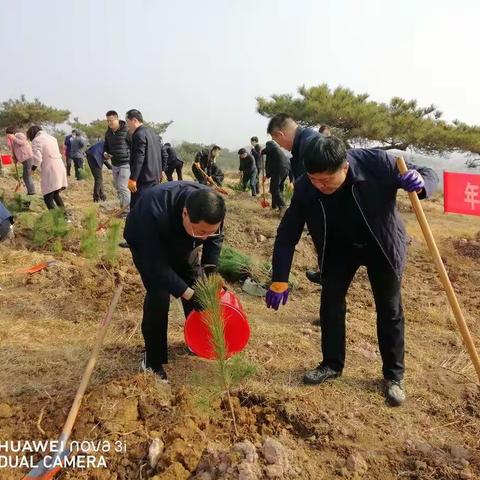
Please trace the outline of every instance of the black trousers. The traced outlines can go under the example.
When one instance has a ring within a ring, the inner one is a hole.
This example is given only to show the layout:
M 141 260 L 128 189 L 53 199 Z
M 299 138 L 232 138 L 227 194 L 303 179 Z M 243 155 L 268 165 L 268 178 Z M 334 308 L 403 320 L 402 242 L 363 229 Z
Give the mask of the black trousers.
M 183 166 L 183 162 L 179 162 L 175 165 L 173 165 L 167 166 L 166 171 L 166 176 L 168 181 L 173 181 L 173 173 L 176 172 L 178 181 L 182 181 L 183 179 L 182 172 Z
M 149 275 L 146 265 L 147 260 L 143 258 L 141 252 L 133 246 L 130 246 L 133 260 L 139 272 L 146 291 L 143 308 L 143 317 L 141 326 L 145 344 L 146 360 L 147 367 L 157 369 L 161 366 L 168 363 L 168 322 L 170 302 L 170 295 L 169 291 L 159 284 L 155 278 Z M 176 271 L 190 287 L 196 281 L 194 271 L 191 267 L 186 266 Z M 185 317 L 192 311 L 193 305 L 191 301 L 182 300 Z
M 66 166 L 67 176 L 71 176 L 71 168 L 73 161 L 72 157 L 66 156 Z
M 107 198 L 104 191 L 103 180 L 103 170 L 104 169 L 93 163 L 89 162 L 89 167 L 91 171 L 94 178 L 93 199 L 94 202 L 105 201 Z
M 44 201 L 48 209 L 63 208 L 65 208 L 65 206 L 62 199 L 60 195 L 61 190 L 56 190 L 58 191 L 51 192 L 48 194 L 44 195 Z
M 255 170 L 251 172 L 243 172 L 242 181 L 242 187 L 244 191 L 246 190 L 249 182 L 250 182 L 250 185 L 252 196 L 256 196 L 258 192 L 257 187 L 257 173 Z
M 81 175 L 80 171 L 83 169 L 83 165 L 84 161 L 83 158 L 73 158 L 73 161 L 75 170 L 75 174 L 76 180 L 81 180 Z M 68 176 L 68 172 L 67 170 L 67 174 Z
M 286 206 L 285 201 L 283 195 L 284 189 L 284 185 L 287 178 L 287 175 L 281 177 L 278 175 L 272 175 L 270 182 L 270 192 L 272 196 L 272 209 L 282 208 Z
M 320 313 L 321 335 L 321 345 L 323 356 L 323 364 L 328 366 L 337 371 L 342 371 L 344 366 L 346 337 L 345 332 L 346 302 L 345 298 L 351 282 L 357 270 L 361 265 L 365 265 L 373 293 L 377 314 L 377 334 L 380 351 L 383 363 L 383 374 L 385 379 L 394 380 L 402 380 L 404 372 L 404 318 L 401 297 L 401 281 L 397 276 L 379 248 L 361 248 L 357 249 L 351 248 L 341 252 L 326 252 L 322 274 L 322 287 Z

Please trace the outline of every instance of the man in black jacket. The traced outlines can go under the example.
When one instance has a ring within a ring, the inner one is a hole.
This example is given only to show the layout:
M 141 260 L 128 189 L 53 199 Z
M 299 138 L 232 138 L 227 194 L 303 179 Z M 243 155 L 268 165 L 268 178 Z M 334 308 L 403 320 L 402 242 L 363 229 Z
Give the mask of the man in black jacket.
M 250 153 L 254 157 L 257 171 L 257 183 L 256 188 L 257 194 L 260 190 L 260 176 L 264 170 L 263 158 L 262 153 L 262 149 L 259 143 L 258 136 L 252 136 L 250 141 L 252 148 Z
M 280 113 L 270 119 L 267 129 L 267 133 L 271 135 L 273 139 L 283 148 L 292 153 L 292 158 L 290 158 L 292 175 L 295 181 L 305 173 L 305 168 L 303 158 L 304 151 L 306 146 L 311 139 L 321 137 L 320 133 L 310 128 L 304 128 L 298 125 L 289 114 Z
M 165 143 L 165 147 L 168 157 L 166 167 L 166 175 L 168 181 L 173 181 L 173 173 L 176 172 L 177 176 L 177 180 L 179 181 L 183 180 L 182 173 L 183 165 L 184 163 L 180 156 L 177 154 L 176 150 L 172 147 L 170 143 Z
M 158 135 L 149 127 L 143 126 L 143 117 L 140 111 L 133 109 L 127 112 L 126 116 L 128 128 L 132 136 L 130 163 L 130 177 L 128 183 L 128 188 L 132 194 L 130 208 L 133 209 L 141 194 L 147 189 L 157 185 L 161 181 L 162 173 L 162 153 L 161 142 Z
M 296 244 L 300 239 L 306 222 L 316 248 L 322 283 L 320 317 L 323 360 L 317 367 L 304 375 L 305 384 L 318 384 L 341 375 L 345 357 L 345 338 L 346 292 L 360 264 L 366 266 L 376 305 L 378 342 L 382 358 L 386 398 L 391 405 L 401 405 L 406 398 L 403 387 L 404 363 L 404 319 L 401 298 L 401 280 L 405 264 L 407 239 L 404 226 L 396 207 L 397 190 L 416 191 L 421 199 L 429 197 L 438 185 L 438 177 L 432 169 L 409 164 L 410 171 L 400 176 L 394 158 L 381 149 L 358 149 L 346 150 L 343 142 L 334 136 L 312 139 L 305 149 L 304 160 L 307 173 L 297 181 L 291 203 L 280 224 L 275 241 L 272 264 L 272 284 L 267 294 L 267 306 L 277 309 L 288 301 L 288 279 Z
M 246 190 L 249 182 L 251 188 L 252 196 L 256 196 L 258 192 L 257 191 L 257 172 L 255 160 L 253 156 L 247 152 L 245 148 L 241 148 L 238 152 L 239 157 L 240 161 L 239 168 L 242 178 L 242 186 L 244 191 Z
M 192 171 L 197 181 L 202 184 L 207 185 L 215 185 L 221 186 L 224 179 L 224 174 L 218 166 L 216 162 L 222 149 L 217 145 L 214 145 L 210 150 L 204 149 L 196 153 L 192 167 Z
M 272 209 L 278 209 L 282 215 L 286 205 L 283 197 L 284 185 L 290 170 L 290 164 L 288 159 L 285 154 L 274 141 L 268 141 L 262 153 L 266 155 L 266 178 L 270 178 L 270 192 L 272 196 Z
M 223 241 L 223 222 L 226 211 L 224 199 L 208 187 L 192 182 L 167 182 L 146 190 L 139 200 L 127 219 L 124 236 L 130 246 L 134 262 L 141 276 L 146 292 L 142 325 L 142 331 L 145 341 L 146 355 L 143 362 L 145 367 L 152 369 L 160 378 L 167 379 L 163 366 L 168 362 L 167 343 L 167 335 L 170 295 L 182 299 L 185 316 L 197 305 L 192 286 L 202 271 L 207 275 L 213 273 L 216 269 Z M 201 261 L 198 263 L 200 246 L 202 250 Z
M 119 120 L 117 112 L 113 110 L 109 110 L 106 114 L 108 129 L 105 135 L 104 152 L 103 154 L 106 160 L 111 160 L 112 170 L 113 184 L 116 190 L 122 211 L 122 216 L 126 217 L 128 213 L 131 197 L 128 187 L 128 181 L 130 177 L 130 153 L 131 141 L 127 126 L 124 121 Z

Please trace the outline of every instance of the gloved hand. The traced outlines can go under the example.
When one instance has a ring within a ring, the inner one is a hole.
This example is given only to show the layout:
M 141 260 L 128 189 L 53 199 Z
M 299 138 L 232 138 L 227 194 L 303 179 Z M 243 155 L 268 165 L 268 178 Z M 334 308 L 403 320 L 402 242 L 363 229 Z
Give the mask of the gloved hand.
M 423 178 L 419 172 L 415 170 L 410 170 L 404 174 L 398 176 L 398 183 L 399 187 L 408 192 L 417 192 L 421 190 L 425 187 L 425 182 Z
M 129 179 L 128 182 L 128 189 L 129 189 L 131 193 L 135 193 L 137 190 L 137 182 L 135 180 Z
M 284 282 L 273 282 L 270 287 L 266 295 L 266 304 L 268 308 L 273 308 L 276 312 L 281 304 L 284 305 L 287 303 L 289 294 L 288 283 Z
M 200 312 L 202 312 L 204 309 L 202 305 L 199 301 L 197 296 L 195 292 L 194 294 L 190 300 L 189 301 L 189 302 L 194 310 Z

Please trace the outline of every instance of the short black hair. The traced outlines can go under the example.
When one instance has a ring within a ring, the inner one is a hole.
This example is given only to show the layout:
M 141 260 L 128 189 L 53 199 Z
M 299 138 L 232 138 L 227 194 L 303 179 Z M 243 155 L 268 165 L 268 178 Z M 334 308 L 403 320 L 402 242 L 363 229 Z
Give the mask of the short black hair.
M 203 221 L 211 225 L 214 225 L 223 221 L 226 213 L 226 205 L 224 199 L 217 193 L 210 189 L 205 188 L 197 190 L 189 195 L 186 201 L 185 206 L 186 209 L 191 222 L 195 224 Z
M 288 120 L 294 120 L 292 116 L 285 113 L 279 113 L 272 117 L 269 122 L 267 129 L 267 133 L 270 134 L 274 131 L 279 130 L 280 130 L 284 127 Z
M 26 135 L 29 141 L 31 141 L 35 138 L 39 131 L 43 130 L 42 129 L 41 127 L 37 125 L 32 125 L 27 131 Z
M 257 136 L 252 136 L 254 137 L 251 137 L 250 141 L 252 142 L 256 142 L 258 143 L 259 141 Z
M 117 112 L 113 110 L 109 110 L 108 112 L 107 110 L 106 117 L 110 116 L 114 116 L 118 118 L 118 114 Z
M 221 150 L 221 147 L 215 144 L 215 145 L 212 146 L 211 151 L 217 150 Z
M 345 146 L 343 141 L 333 135 L 329 137 L 315 137 L 309 142 L 304 152 L 303 158 L 305 167 L 308 173 L 335 173 L 345 164 L 347 155 Z
M 247 153 L 246 149 L 244 148 L 240 148 L 238 151 L 238 155 L 241 155 Z
M 171 147 L 171 144 L 168 142 L 163 145 L 166 147 Z
M 332 132 L 332 131 L 331 127 L 325 124 L 320 125 L 318 132 L 323 134 L 326 130 L 327 131 L 330 133 L 331 136 Z M 325 136 L 327 136 L 326 134 Z
M 127 110 L 126 116 L 129 120 L 136 119 L 140 122 L 143 123 L 143 117 L 140 111 L 136 109 L 132 109 L 128 111 Z
M 10 127 L 7 127 L 5 131 L 7 135 L 8 134 L 15 134 L 19 131 L 16 127 L 12 126 L 8 126 Z

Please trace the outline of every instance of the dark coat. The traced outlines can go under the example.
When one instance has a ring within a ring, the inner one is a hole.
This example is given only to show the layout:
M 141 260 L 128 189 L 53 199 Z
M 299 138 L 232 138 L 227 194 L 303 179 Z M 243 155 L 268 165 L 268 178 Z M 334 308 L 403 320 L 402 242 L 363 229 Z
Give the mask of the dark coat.
M 312 138 L 319 137 L 323 137 L 319 132 L 309 128 L 298 127 L 295 134 L 292 150 L 292 157 L 290 160 L 292 173 L 295 180 L 299 178 L 303 174 L 306 172 L 304 164 L 303 159 L 304 152 L 306 147 Z
M 251 150 L 250 154 L 254 157 L 257 171 L 260 173 L 263 169 L 264 167 L 263 163 L 262 150 L 260 145 L 256 144 Z
M 13 223 L 13 216 L 7 209 L 1 201 L 0 204 L 0 223 L 8 219 Z
M 246 154 L 248 155 L 244 158 L 240 158 L 240 160 L 239 171 L 245 174 L 245 175 L 249 175 L 252 173 L 257 170 L 256 165 L 256 163 L 254 157 L 250 154 Z
M 221 186 L 223 182 L 224 178 L 224 174 L 221 169 L 217 165 L 211 158 L 211 153 L 206 148 L 204 150 L 197 152 L 195 156 L 194 162 L 192 165 L 192 171 L 197 181 L 203 185 L 207 185 L 208 183 L 204 176 L 197 167 L 196 163 L 200 163 L 200 168 L 210 177 L 214 180 L 216 184 Z
M 347 160 L 350 166 L 350 171 L 352 194 L 376 242 L 397 276 L 401 278 L 405 266 L 407 238 L 404 226 L 396 207 L 396 197 L 398 186 L 398 172 L 394 157 L 379 149 L 353 149 L 347 151 Z M 278 228 L 274 248 L 272 264 L 273 270 L 272 277 L 274 282 L 287 282 L 296 245 L 300 239 L 306 222 L 316 249 L 320 271 L 322 270 L 327 237 L 325 211 L 321 200 L 322 194 L 312 184 L 307 175 L 303 175 L 296 183 L 291 203 Z M 419 170 L 425 181 L 425 188 L 419 198 L 427 198 L 434 192 L 439 180 L 435 172 L 429 168 L 408 164 L 409 169 Z
M 167 156 L 167 166 L 170 168 L 174 168 L 178 166 L 179 165 L 183 165 L 183 161 L 174 148 L 170 146 L 171 147 L 164 147 L 166 148 Z
M 289 160 L 286 155 L 276 143 L 272 141 L 268 141 L 262 153 L 266 155 L 266 169 L 265 173 L 267 178 L 283 179 L 287 177 L 289 173 L 290 169 L 290 164 Z
M 165 288 L 173 295 L 178 298 L 184 293 L 188 286 L 178 273 L 185 270 L 190 253 L 199 245 L 203 245 L 202 257 L 201 261 L 202 265 L 217 265 L 223 241 L 223 235 L 205 240 L 195 239 L 186 233 L 182 221 L 182 213 L 188 196 L 196 190 L 209 188 L 197 183 L 181 181 L 165 183 L 148 189 L 144 192 L 127 218 L 124 234 L 125 239 L 131 247 L 141 258 L 147 275 L 157 280 L 160 286 Z
M 87 149 L 86 154 L 89 165 L 95 167 L 102 168 L 105 162 L 108 168 L 112 168 L 109 163 L 103 155 L 104 149 L 104 141 L 99 141 Z
M 162 172 L 162 145 L 159 137 L 151 128 L 141 125 L 135 131 L 132 136 L 130 164 L 130 179 L 135 180 L 139 187 L 146 186 L 150 186 L 159 183 Z
M 104 151 L 108 154 L 112 156 L 112 164 L 115 166 L 127 165 L 130 161 L 130 156 L 131 140 L 126 123 L 124 121 L 120 121 L 120 127 L 115 132 L 109 128 L 105 135 L 105 140 Z

